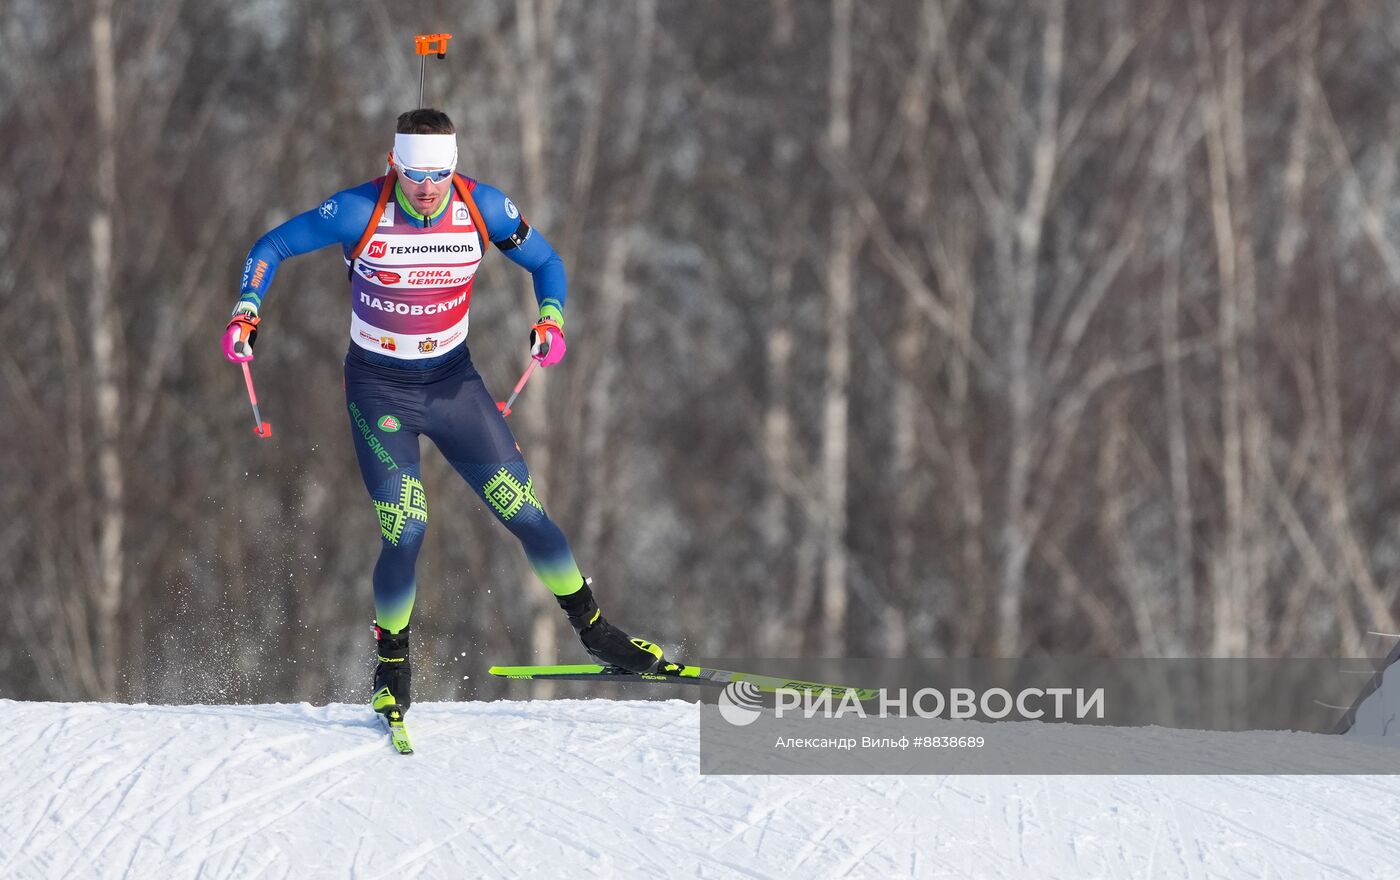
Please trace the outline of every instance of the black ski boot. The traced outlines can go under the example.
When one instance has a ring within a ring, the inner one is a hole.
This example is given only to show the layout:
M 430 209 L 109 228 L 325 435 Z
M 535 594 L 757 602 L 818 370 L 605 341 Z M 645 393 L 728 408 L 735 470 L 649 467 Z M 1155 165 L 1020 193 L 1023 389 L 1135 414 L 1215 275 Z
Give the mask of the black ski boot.
M 400 720 L 411 704 L 411 671 L 409 659 L 409 627 L 405 626 L 399 633 L 390 633 L 375 625 L 373 629 L 377 642 L 377 664 L 374 675 L 372 707 L 375 711 L 393 720 Z
M 588 653 L 604 665 L 616 667 L 635 673 L 652 672 L 663 663 L 662 648 L 643 639 L 630 637 L 603 618 L 591 592 L 591 580 L 586 577 L 580 590 L 567 596 L 556 596 L 557 601 L 566 614 Z

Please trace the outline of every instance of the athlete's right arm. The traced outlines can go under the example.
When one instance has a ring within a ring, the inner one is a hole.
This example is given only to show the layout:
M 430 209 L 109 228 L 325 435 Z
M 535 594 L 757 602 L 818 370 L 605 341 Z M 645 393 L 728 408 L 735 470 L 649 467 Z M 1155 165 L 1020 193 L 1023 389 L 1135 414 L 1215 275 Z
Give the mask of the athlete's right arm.
M 339 243 L 347 252 L 357 244 L 368 223 L 377 199 L 378 187 L 371 181 L 337 193 L 316 208 L 298 215 L 269 231 L 256 241 L 244 264 L 239 299 L 234 312 L 248 311 L 250 304 L 254 313 L 260 308 L 264 297 L 282 260 Z

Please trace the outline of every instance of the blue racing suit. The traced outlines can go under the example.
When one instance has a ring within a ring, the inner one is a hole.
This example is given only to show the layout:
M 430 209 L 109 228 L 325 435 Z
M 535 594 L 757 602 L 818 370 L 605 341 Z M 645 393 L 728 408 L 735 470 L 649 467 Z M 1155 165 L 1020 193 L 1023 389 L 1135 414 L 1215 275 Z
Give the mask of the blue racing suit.
M 565 536 L 545 512 L 514 437 L 472 362 L 465 340 L 472 277 L 489 241 L 531 274 L 542 315 L 554 317 L 562 327 L 567 281 L 562 261 L 542 235 L 530 228 L 511 201 L 496 188 L 463 178 L 475 210 L 470 211 L 455 186 L 431 218 L 416 213 L 396 186 L 369 236 L 384 178 L 338 192 L 318 206 L 276 227 L 258 239 L 245 261 L 239 302 L 261 307 L 280 262 L 286 258 L 339 243 L 349 266 L 354 314 L 344 372 L 349 422 L 361 473 L 379 520 L 382 547 L 373 575 L 377 624 L 389 634 L 407 628 L 416 594 L 415 565 L 427 525 L 427 498 L 421 479 L 419 437 L 425 434 L 521 544 L 534 571 L 556 596 L 573 595 L 584 583 Z

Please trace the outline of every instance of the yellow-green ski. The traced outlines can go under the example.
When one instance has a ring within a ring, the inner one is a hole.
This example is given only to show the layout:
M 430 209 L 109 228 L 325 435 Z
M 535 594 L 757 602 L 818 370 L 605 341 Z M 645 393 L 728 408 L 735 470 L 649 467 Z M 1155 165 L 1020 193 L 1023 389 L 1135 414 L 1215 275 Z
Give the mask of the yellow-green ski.
M 390 706 L 387 711 L 380 713 L 388 728 L 391 743 L 397 752 L 402 755 L 411 755 L 414 751 L 401 714 L 397 706 Z
M 849 693 L 861 701 L 877 699 L 879 695 L 879 689 L 806 681 L 746 672 L 740 672 L 667 662 L 658 670 L 645 673 L 634 673 L 617 667 L 588 664 L 528 666 L 492 666 L 488 672 L 499 677 L 522 680 L 552 680 L 634 682 L 638 681 L 701 685 L 722 688 L 732 682 L 749 682 L 765 692 L 792 691 L 817 694 L 829 692 L 833 699 L 843 699 Z

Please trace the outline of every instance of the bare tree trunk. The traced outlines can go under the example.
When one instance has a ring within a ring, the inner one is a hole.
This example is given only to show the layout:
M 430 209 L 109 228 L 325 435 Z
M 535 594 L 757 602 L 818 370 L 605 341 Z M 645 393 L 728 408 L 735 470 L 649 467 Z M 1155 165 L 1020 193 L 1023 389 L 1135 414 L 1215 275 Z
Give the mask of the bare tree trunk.
M 1194 559 L 1193 512 L 1181 361 L 1180 316 L 1182 247 L 1186 221 L 1186 202 L 1185 181 L 1181 181 L 1172 192 L 1172 219 L 1165 242 L 1166 249 L 1160 329 L 1162 350 L 1168 451 L 1173 523 L 1173 574 L 1177 589 L 1177 643 L 1184 648 L 1192 646 L 1198 627 Z
M 1220 283 L 1218 338 L 1221 367 L 1220 395 L 1225 532 L 1221 557 L 1214 568 L 1212 653 L 1219 658 L 1248 655 L 1248 570 L 1246 556 L 1245 438 L 1241 341 L 1241 281 L 1238 264 L 1239 246 L 1237 241 L 1227 153 L 1224 86 L 1215 69 L 1215 52 L 1202 5 L 1195 1 L 1190 10 L 1197 45 L 1198 65 L 1205 95 L 1202 112 L 1207 151 L 1212 214 Z
M 1006 512 L 1002 535 L 1001 577 L 996 648 L 1000 657 L 1019 655 L 1023 638 L 1022 623 L 1026 571 L 1034 539 L 1030 525 L 1029 499 L 1037 433 L 1032 423 L 1034 400 L 1031 354 L 1040 253 L 1040 243 L 1058 151 L 1059 95 L 1063 65 L 1064 2 L 1048 4 L 1041 58 L 1042 70 L 1030 180 L 1025 201 L 1015 220 L 1015 261 L 1011 292 L 1009 348 L 1010 450 L 1006 481 Z
M 763 454 L 766 476 L 760 523 L 765 562 L 776 570 L 777 578 L 796 584 L 795 543 L 799 534 L 793 524 L 790 504 L 797 480 L 794 470 L 794 423 L 791 369 L 796 340 L 791 320 L 794 268 L 801 248 L 796 226 L 784 223 L 779 239 L 771 243 L 764 356 L 766 397 L 762 410 Z M 761 594 L 762 610 L 754 643 L 763 656 L 783 656 L 796 652 L 801 636 L 801 621 L 794 617 L 792 595 L 769 589 Z M 794 194 L 791 184 L 799 143 L 790 130 L 777 125 L 767 148 L 772 169 L 772 195 L 775 213 L 790 204 Z M 791 0 L 773 0 L 774 23 L 769 35 L 769 52 L 781 71 L 792 47 L 795 21 Z M 783 93 L 776 85 L 771 87 L 776 95 Z
M 919 526 L 917 520 L 924 496 L 917 468 L 919 399 L 922 393 L 925 338 L 930 330 L 914 296 L 906 291 L 894 353 L 897 378 L 891 399 L 892 445 L 891 479 L 895 490 L 890 596 L 883 613 L 885 656 L 900 657 L 908 653 L 912 609 L 926 609 L 939 604 L 919 594 L 919 585 L 929 579 L 918 574 Z M 905 85 L 899 108 L 911 178 L 904 197 L 904 222 L 918 229 L 932 199 L 932 162 L 927 159 L 929 114 L 933 102 L 932 85 L 935 40 L 930 35 L 918 41 L 918 50 Z M 923 4 L 920 23 L 927 33 L 934 28 L 929 2 Z M 924 614 L 926 622 L 932 615 Z
M 949 424 L 952 489 L 958 514 L 959 577 L 963 581 L 961 594 L 966 598 L 966 609 L 961 615 L 962 625 L 954 627 L 953 642 L 949 647 L 957 656 L 974 653 L 980 624 L 987 618 L 987 587 L 992 583 L 983 544 L 986 508 L 975 459 L 973 438 L 974 406 L 971 400 L 970 345 L 955 348 L 949 368 L 949 400 L 947 416 Z M 957 256 L 946 253 L 941 262 L 950 269 L 956 265 L 956 271 L 944 273 L 951 279 L 952 310 L 961 339 L 972 340 L 976 293 L 971 275 L 970 246 L 957 248 Z
M 848 607 L 848 549 L 846 545 L 846 521 L 849 427 L 848 420 L 855 253 L 858 245 L 853 232 L 853 211 L 847 196 L 835 188 L 826 271 L 827 291 L 827 355 L 822 439 L 823 513 L 823 558 L 821 616 L 821 648 L 829 656 L 837 657 L 845 655 L 845 630 Z M 830 76 L 830 104 L 827 144 L 836 168 L 850 165 L 852 65 L 851 60 L 853 0 L 833 0 Z
M 520 110 L 520 146 L 528 210 L 534 223 L 547 229 L 549 217 L 546 200 L 547 167 L 544 146 L 552 63 L 550 56 L 554 20 L 558 9 L 557 3 L 534 0 L 518 0 L 515 4 L 519 57 L 529 60 L 517 69 L 524 82 L 518 90 Z M 552 658 L 558 656 L 558 628 L 563 620 L 553 600 L 541 586 L 522 557 L 519 564 L 520 582 L 530 600 L 530 645 L 537 658 Z M 525 435 L 538 437 L 547 436 L 549 384 L 545 375 L 534 378 L 533 394 L 518 411 Z M 548 486 L 551 458 L 547 445 L 531 446 L 528 459 L 532 473 L 542 485 Z M 522 284 L 520 300 L 524 316 L 532 316 L 537 307 L 527 279 Z M 537 691 L 542 698 L 552 695 L 552 685 Z
M 1342 343 L 1337 323 L 1337 293 L 1330 275 L 1321 286 L 1322 318 L 1319 335 L 1320 363 L 1319 400 L 1323 424 L 1322 465 L 1313 475 L 1327 501 L 1328 518 L 1341 558 L 1341 567 L 1351 581 L 1369 617 L 1369 626 L 1388 632 L 1395 632 L 1396 621 L 1390 609 L 1394 596 L 1393 590 L 1383 590 L 1372 576 L 1368 554 L 1354 524 L 1348 494 L 1345 454 L 1347 440 L 1340 410 L 1342 393 L 1340 367 Z M 1359 634 L 1343 632 L 1341 640 L 1342 652 L 1359 652 L 1361 648 Z
M 124 490 L 121 442 L 121 371 L 118 346 L 121 341 L 120 315 L 113 298 L 113 226 L 116 202 L 116 113 L 112 23 L 112 0 L 96 0 L 90 35 L 93 52 L 98 158 L 95 176 L 95 197 L 90 224 L 93 260 L 91 315 L 93 379 L 97 426 L 97 470 L 100 504 L 98 514 L 98 582 L 95 604 L 102 698 L 117 698 L 120 687 L 117 671 L 121 656 L 119 616 L 123 599 Z
M 770 316 L 765 342 L 765 356 L 767 397 L 763 409 L 763 453 L 767 478 L 764 489 L 764 513 L 761 523 L 764 557 L 771 566 L 780 566 L 790 559 L 794 534 L 789 515 L 789 499 L 795 479 L 793 472 L 793 418 L 790 397 L 792 352 L 794 348 L 794 333 L 787 320 L 792 292 L 793 265 L 790 257 L 779 255 L 774 260 L 770 274 Z M 758 649 L 764 656 L 782 656 L 788 645 L 786 640 L 800 623 L 789 619 L 783 613 L 786 597 L 769 590 L 763 596 L 765 610 L 757 638 Z
M 901 657 L 907 655 L 910 638 L 910 609 L 934 604 L 918 594 L 918 584 L 923 580 L 917 570 L 919 540 L 916 521 L 921 493 L 918 485 L 916 454 L 918 450 L 916 417 L 919 412 L 916 385 L 926 331 L 922 317 L 912 299 L 906 298 L 894 353 L 898 374 L 893 394 L 893 442 L 891 470 L 896 493 L 894 497 L 894 531 L 888 597 L 881 619 L 882 656 Z
M 1268 535 L 1274 529 L 1267 519 L 1267 482 L 1263 477 L 1273 443 L 1259 397 L 1260 376 L 1259 353 L 1262 344 L 1258 330 L 1258 278 L 1250 176 L 1246 143 L 1246 84 L 1243 7 L 1233 6 L 1226 19 L 1224 69 L 1222 95 L 1224 154 L 1230 178 L 1231 217 L 1236 229 L 1236 268 L 1239 296 L 1238 322 L 1239 336 L 1241 425 L 1243 430 L 1244 527 L 1242 599 L 1246 655 L 1265 638 L 1269 625 L 1264 609 L 1262 590 L 1270 557 Z
M 1099 452 L 1099 470 L 1097 478 L 1100 491 L 1099 526 L 1132 621 L 1135 638 L 1134 653 L 1143 656 L 1161 656 L 1160 625 L 1161 594 L 1152 588 L 1154 580 L 1149 567 L 1142 564 L 1137 553 L 1130 523 L 1135 494 L 1131 471 L 1124 460 L 1133 442 L 1125 390 L 1121 390 L 1109 400 L 1105 410 L 1106 423 Z
M 626 197 L 616 201 L 608 219 L 607 238 L 597 287 L 599 302 L 593 311 L 589 337 L 599 354 L 587 396 L 586 429 L 581 435 L 583 472 L 575 477 L 583 487 L 585 499 L 605 497 L 616 474 L 607 443 L 614 435 L 616 400 L 619 390 L 622 365 L 618 348 L 627 311 L 637 291 L 626 276 L 634 241 L 632 224 L 644 214 L 651 201 L 657 175 L 657 163 L 649 161 L 642 148 L 652 58 L 655 45 L 655 0 L 640 0 L 634 7 L 637 31 L 631 68 L 625 75 L 628 86 L 626 114 L 618 128 L 614 149 L 630 158 L 640 177 L 628 188 Z M 616 511 L 612 506 L 588 503 L 576 548 L 595 554 L 601 551 L 605 525 Z

